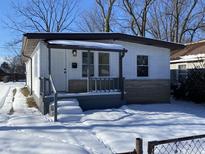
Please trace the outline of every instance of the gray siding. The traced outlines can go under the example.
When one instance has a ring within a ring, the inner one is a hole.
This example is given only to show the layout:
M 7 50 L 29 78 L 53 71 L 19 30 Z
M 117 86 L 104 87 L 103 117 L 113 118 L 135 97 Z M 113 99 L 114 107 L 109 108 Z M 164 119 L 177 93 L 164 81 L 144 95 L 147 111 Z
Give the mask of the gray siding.
M 125 85 L 126 97 L 125 97 L 129 104 L 130 103 L 145 103 L 164 102 L 169 102 L 170 100 L 170 80 L 162 79 L 164 80 L 125 80 Z

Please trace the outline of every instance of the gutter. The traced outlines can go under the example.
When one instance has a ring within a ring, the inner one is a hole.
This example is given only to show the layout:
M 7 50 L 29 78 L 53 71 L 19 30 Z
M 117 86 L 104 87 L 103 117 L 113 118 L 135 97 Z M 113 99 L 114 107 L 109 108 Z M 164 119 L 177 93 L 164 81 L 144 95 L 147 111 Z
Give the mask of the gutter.
M 33 84 L 32 75 L 32 58 L 31 57 L 24 54 L 23 49 L 22 52 L 22 56 L 31 60 L 31 64 L 30 69 L 31 73 L 30 71 L 31 75 L 31 79 L 30 80 L 31 84 L 31 88 L 30 95 L 32 95 L 33 91 L 32 93 L 33 89 L 33 87 L 32 82 Z

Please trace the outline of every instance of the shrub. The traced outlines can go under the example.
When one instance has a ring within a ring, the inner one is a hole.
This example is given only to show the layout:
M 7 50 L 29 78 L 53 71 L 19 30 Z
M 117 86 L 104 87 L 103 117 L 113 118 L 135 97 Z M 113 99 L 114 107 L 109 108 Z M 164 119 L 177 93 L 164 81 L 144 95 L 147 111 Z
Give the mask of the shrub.
M 23 87 L 21 90 L 21 93 L 26 97 L 30 96 L 29 95 L 29 89 L 27 87 Z
M 200 103 L 205 102 L 205 68 L 203 69 L 199 68 L 195 68 L 191 70 L 189 70 L 187 78 L 182 82 L 179 84 L 177 88 L 173 89 L 174 92 L 173 93 L 174 97 L 178 99 L 183 99 L 193 101 L 197 103 Z
M 27 103 L 29 108 L 33 107 L 38 108 L 38 107 L 33 97 L 27 97 L 26 100 Z

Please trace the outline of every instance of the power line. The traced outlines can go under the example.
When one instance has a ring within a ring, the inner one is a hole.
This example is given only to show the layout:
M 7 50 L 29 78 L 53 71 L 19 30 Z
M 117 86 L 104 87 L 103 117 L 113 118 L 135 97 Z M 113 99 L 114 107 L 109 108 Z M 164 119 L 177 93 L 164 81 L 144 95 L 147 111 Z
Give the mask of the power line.
M 3 49 L 7 48 L 18 49 L 22 49 L 20 47 L 16 47 L 4 46 L 0 46 L 0 48 L 4 48 Z

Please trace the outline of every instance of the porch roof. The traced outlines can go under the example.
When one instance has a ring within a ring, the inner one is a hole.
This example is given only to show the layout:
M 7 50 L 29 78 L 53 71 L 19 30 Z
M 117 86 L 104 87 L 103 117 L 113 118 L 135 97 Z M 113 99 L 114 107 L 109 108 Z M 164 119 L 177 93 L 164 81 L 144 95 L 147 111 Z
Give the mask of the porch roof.
M 48 47 L 53 48 L 62 48 L 73 49 L 84 50 L 101 51 L 124 52 L 128 51 L 123 47 L 124 46 L 118 44 L 104 43 L 97 42 L 85 41 L 68 40 L 49 40 L 48 42 L 47 40 L 48 46 Z

